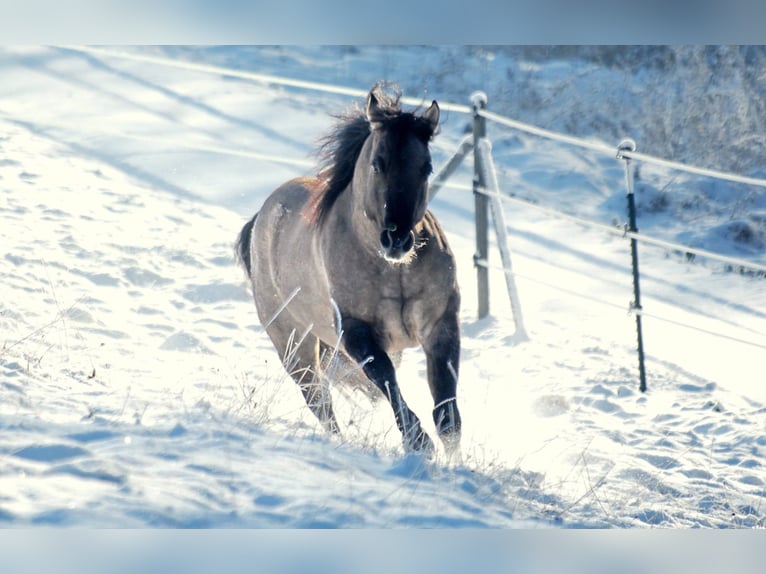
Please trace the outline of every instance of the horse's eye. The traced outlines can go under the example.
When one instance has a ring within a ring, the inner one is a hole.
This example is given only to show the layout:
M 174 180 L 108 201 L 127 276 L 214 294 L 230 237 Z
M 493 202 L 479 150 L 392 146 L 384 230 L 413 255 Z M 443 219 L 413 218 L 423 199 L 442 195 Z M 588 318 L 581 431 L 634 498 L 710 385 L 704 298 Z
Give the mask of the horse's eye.
M 379 174 L 383 172 L 384 170 L 383 162 L 382 158 L 378 157 L 376 157 L 372 162 L 371 166 L 372 166 L 373 171 L 375 174 Z
M 421 172 L 423 176 L 428 177 L 433 172 L 432 163 L 428 160 L 423 166 L 421 169 Z

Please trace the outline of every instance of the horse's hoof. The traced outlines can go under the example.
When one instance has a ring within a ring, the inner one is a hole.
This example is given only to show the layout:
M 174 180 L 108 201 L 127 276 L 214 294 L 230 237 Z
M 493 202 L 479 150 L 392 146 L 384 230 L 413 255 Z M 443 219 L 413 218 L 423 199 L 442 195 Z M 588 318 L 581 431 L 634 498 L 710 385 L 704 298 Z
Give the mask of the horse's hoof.
M 404 443 L 404 447 L 406 451 L 422 452 L 428 454 L 435 452 L 434 444 L 430 437 L 423 431 L 419 430 L 415 436 L 409 440 L 405 437 Z
M 440 434 L 440 438 L 444 447 L 447 457 L 451 459 L 454 455 L 460 451 L 460 447 L 461 435 L 460 431 L 455 431 L 451 432 L 447 432 Z

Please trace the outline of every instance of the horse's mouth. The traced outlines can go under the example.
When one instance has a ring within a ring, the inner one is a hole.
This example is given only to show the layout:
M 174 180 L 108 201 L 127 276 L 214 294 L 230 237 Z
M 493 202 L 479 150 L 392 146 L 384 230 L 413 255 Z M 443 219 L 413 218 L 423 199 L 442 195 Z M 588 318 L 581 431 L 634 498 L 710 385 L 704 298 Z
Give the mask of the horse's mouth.
M 381 250 L 381 254 L 385 260 L 389 263 L 397 265 L 405 265 L 409 263 L 415 256 L 415 251 L 411 250 L 405 253 L 388 253 Z
M 390 230 L 384 230 L 380 236 L 380 253 L 388 262 L 398 264 L 410 262 L 415 252 L 415 234 L 411 231 L 400 237 L 394 236 Z

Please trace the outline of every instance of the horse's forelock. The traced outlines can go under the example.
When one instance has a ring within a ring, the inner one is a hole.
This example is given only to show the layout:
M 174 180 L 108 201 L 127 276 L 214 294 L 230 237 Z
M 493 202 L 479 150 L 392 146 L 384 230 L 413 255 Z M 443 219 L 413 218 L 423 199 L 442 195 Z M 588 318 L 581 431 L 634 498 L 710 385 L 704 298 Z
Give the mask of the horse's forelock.
M 369 119 L 374 122 L 384 122 L 398 116 L 402 111 L 400 102 L 402 94 L 401 90 L 398 86 L 384 82 L 379 82 L 371 89 L 369 97 L 374 97 L 376 102 L 375 111 L 375 116 Z

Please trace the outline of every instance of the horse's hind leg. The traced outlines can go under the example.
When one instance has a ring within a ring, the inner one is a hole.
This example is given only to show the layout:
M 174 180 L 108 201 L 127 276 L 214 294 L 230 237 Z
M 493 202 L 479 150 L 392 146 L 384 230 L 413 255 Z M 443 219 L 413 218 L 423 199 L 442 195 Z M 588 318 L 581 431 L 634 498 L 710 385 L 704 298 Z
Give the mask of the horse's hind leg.
M 308 407 L 322 424 L 326 430 L 334 434 L 339 434 L 339 428 L 333 408 L 332 401 L 327 380 L 322 376 L 321 367 L 320 343 L 317 338 L 310 334 L 304 335 L 298 334 L 293 328 L 288 332 L 283 332 L 278 325 L 272 325 L 268 331 L 269 335 L 281 357 L 283 365 L 288 373 L 298 385 Z

